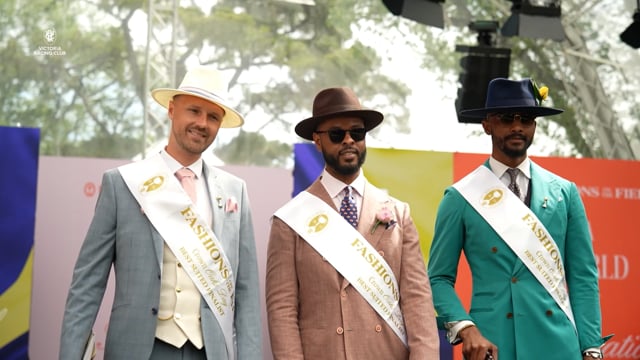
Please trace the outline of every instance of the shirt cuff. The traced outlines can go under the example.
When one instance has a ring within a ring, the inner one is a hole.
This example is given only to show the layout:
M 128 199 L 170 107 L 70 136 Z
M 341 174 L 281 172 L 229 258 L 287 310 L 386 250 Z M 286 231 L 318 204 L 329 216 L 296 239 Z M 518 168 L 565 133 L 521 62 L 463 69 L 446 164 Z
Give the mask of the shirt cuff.
M 458 335 L 459 331 L 470 326 L 476 326 L 473 322 L 469 320 L 460 320 L 462 321 L 448 322 L 444 324 L 447 334 L 447 339 L 452 345 L 456 345 L 462 341 Z

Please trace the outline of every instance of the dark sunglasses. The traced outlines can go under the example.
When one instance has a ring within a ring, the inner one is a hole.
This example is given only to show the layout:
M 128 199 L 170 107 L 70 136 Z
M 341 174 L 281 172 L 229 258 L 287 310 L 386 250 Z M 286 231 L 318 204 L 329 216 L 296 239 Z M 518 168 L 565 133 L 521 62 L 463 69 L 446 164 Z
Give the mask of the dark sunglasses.
M 361 141 L 365 138 L 366 132 L 366 128 L 357 128 L 355 129 L 344 130 L 342 129 L 332 129 L 325 131 L 314 131 L 319 134 L 323 133 L 327 133 L 331 142 L 335 144 L 339 144 L 343 141 L 345 137 L 347 132 L 348 132 L 353 140 L 357 142 Z
M 534 124 L 536 116 L 533 116 L 524 114 L 512 113 L 494 113 L 489 115 L 498 118 L 502 124 L 507 125 L 511 125 L 514 121 L 518 120 L 524 126 L 530 126 Z

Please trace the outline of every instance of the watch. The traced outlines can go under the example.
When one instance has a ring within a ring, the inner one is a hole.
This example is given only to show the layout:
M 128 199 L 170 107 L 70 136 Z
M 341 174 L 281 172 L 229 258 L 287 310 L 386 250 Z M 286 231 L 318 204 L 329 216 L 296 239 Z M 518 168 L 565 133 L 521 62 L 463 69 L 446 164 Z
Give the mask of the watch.
M 603 353 L 601 351 L 597 350 L 587 350 L 582 353 L 583 356 L 587 356 L 592 358 L 595 359 L 604 359 Z

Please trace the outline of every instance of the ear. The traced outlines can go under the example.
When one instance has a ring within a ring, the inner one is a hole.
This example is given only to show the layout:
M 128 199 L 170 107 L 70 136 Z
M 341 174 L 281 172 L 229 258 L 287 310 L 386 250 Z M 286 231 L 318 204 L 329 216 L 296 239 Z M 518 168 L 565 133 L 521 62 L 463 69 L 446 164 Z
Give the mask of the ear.
M 173 100 L 170 100 L 168 106 L 167 110 L 168 112 L 168 116 L 172 122 L 173 120 L 174 108 L 174 104 Z
M 316 149 L 321 152 L 322 152 L 322 148 L 320 140 L 320 136 L 316 133 L 313 133 L 312 136 L 312 140 L 315 145 Z
M 491 135 L 491 130 L 489 122 L 485 119 L 481 121 L 483 122 L 481 123 L 484 130 L 485 134 L 490 135 Z

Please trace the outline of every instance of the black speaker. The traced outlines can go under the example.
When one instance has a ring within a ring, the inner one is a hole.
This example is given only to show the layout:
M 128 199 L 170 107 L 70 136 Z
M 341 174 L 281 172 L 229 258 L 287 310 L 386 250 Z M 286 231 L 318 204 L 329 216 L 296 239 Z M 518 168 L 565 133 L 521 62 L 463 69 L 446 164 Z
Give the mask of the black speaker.
M 633 16 L 633 20 L 632 24 L 625 29 L 620 35 L 620 39 L 625 43 L 635 49 L 640 48 L 640 9 L 635 12 Z
M 458 121 L 462 123 L 480 123 L 482 119 L 470 118 L 460 115 L 460 111 L 472 109 L 483 108 L 485 105 L 488 83 L 495 78 L 509 78 L 510 54 L 510 49 L 503 48 L 483 47 L 471 47 L 457 46 L 456 51 L 464 53 L 460 61 L 462 71 L 459 76 L 459 87 L 455 104 L 456 112 L 458 115 Z

